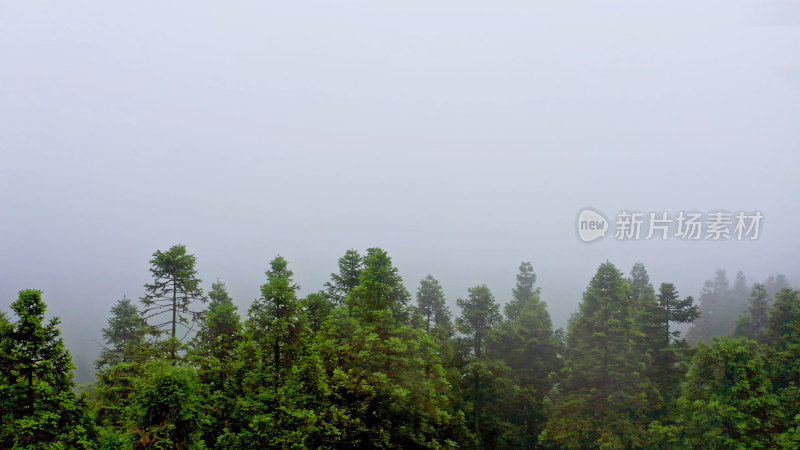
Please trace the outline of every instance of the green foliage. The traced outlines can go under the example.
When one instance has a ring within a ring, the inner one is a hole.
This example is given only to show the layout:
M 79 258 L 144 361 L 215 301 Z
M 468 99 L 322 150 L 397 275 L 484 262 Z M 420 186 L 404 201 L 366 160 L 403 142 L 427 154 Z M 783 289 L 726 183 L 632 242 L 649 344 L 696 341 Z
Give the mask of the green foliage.
M 561 381 L 551 391 L 546 402 L 548 419 L 541 441 L 568 448 L 616 447 L 636 447 L 645 445 L 645 429 L 649 412 L 659 406 L 659 397 L 644 374 L 646 369 L 645 360 L 637 343 L 640 335 L 633 322 L 634 312 L 628 283 L 610 262 L 600 266 L 584 294 L 577 317 L 571 324 L 567 341 L 566 359 Z
M 739 317 L 734 334 L 735 337 L 746 337 L 753 340 L 762 341 L 767 331 L 768 319 L 768 294 L 764 284 L 755 284 L 750 295 L 749 304 L 747 308 Z
M 315 349 L 325 363 L 325 371 L 330 382 L 331 398 L 338 411 L 344 412 L 339 440 L 343 445 L 360 447 L 371 446 L 382 448 L 445 448 L 454 446 L 450 441 L 464 435 L 463 416 L 452 408 L 452 392 L 439 353 L 439 346 L 433 338 L 423 331 L 392 320 L 391 315 L 384 316 L 388 321 L 381 324 L 372 324 L 357 318 L 348 317 L 345 310 L 336 309 L 315 340 Z
M 439 282 L 433 276 L 429 274 L 421 281 L 417 293 L 417 306 L 418 310 L 424 317 L 426 331 L 431 331 L 431 325 L 433 325 L 433 329 L 436 334 L 445 337 L 452 336 L 453 330 L 450 313 L 447 306 L 443 290 Z
M 151 261 L 154 280 L 143 300 L 146 309 L 158 305 L 179 319 L 161 325 L 197 325 L 196 335 L 188 343 L 175 339 L 147 342 L 153 328 L 143 319 L 158 317 L 158 308 L 143 314 L 126 298 L 115 303 L 104 335 L 107 345 L 98 361 L 98 380 L 92 392 L 92 415 L 87 414 L 86 397 L 74 394 L 71 361 L 59 335 L 57 318 L 45 325 L 40 291 L 23 291 L 12 307 L 19 319 L 15 324 L 0 312 L 0 448 L 198 449 L 341 448 L 798 448 L 800 435 L 800 291 L 781 289 L 770 306 L 770 289 L 785 283 L 783 277 L 755 287 L 737 333 L 759 339 L 718 339 L 693 349 L 670 325 L 692 323 L 700 314 L 691 297 L 681 298 L 673 284 L 663 282 L 656 293 L 643 264 L 636 263 L 628 280 L 609 262 L 599 266 L 565 332 L 554 331 L 531 264 L 522 262 L 504 318 L 492 293 L 484 284 L 469 289 L 453 328 L 441 285 L 430 274 L 419 283 L 416 308 L 409 305 L 409 294 L 385 250 L 370 248 L 364 258 L 351 249 L 340 261 L 340 271 L 323 290 L 300 299 L 287 261 L 279 256 L 272 260 L 259 298 L 253 302 L 244 324 L 223 282 L 212 283 L 208 308 L 201 313 L 188 308 L 201 294 L 192 256 L 180 245 L 166 253 L 157 252 Z M 702 304 L 713 316 L 704 323 L 724 329 L 729 313 L 712 309 L 738 304 L 747 286 L 741 272 L 730 289 L 723 271 L 704 287 Z M 161 360 L 160 354 L 178 354 L 186 357 Z
M 672 446 L 684 448 L 745 449 L 774 447 L 773 432 L 776 422 L 782 419 L 780 403 L 777 395 L 772 392 L 765 357 L 755 342 L 745 339 L 736 340 L 715 338 L 710 346 L 699 344 L 682 387 L 682 393 L 678 401 L 675 431 L 667 442 Z
M 190 367 L 172 365 L 161 360 L 146 364 L 142 371 L 143 376 L 136 379 L 130 405 L 126 410 L 134 441 L 134 448 L 139 449 L 199 449 L 206 448 L 201 438 L 202 428 L 208 424 L 207 411 L 208 407 L 205 389 L 199 380 L 196 371 Z
M 410 296 L 403 284 L 397 269 L 392 264 L 391 259 L 385 251 L 379 248 L 369 248 L 364 259 L 364 268 L 361 272 L 358 286 L 353 289 L 345 301 L 354 315 L 368 321 L 381 322 L 386 314 L 390 314 L 393 319 L 407 324 L 410 319 L 410 312 L 407 307 Z
M 297 351 L 296 344 L 300 333 L 296 293 L 299 287 L 292 282 L 293 272 L 288 269 L 288 262 L 282 256 L 278 256 L 270 262 L 270 270 L 266 271 L 267 281 L 261 288 L 261 297 L 252 303 L 249 313 L 249 318 L 247 324 L 250 337 L 271 351 L 271 360 L 276 376 L 279 376 L 282 365 L 294 357 Z
M 489 356 L 496 361 L 486 366 L 492 373 L 482 385 L 494 392 L 485 404 L 490 416 L 496 419 L 490 424 L 494 431 L 491 436 L 482 436 L 484 444 L 491 444 L 506 448 L 529 448 L 535 445 L 546 420 L 543 403 L 545 395 L 552 387 L 552 375 L 560 370 L 561 363 L 558 354 L 561 343 L 553 331 L 551 320 L 545 304 L 540 298 L 540 290 L 534 284 L 536 278 L 530 263 L 522 263 L 513 292 L 513 300 L 506 307 L 506 313 L 509 319 L 498 324 L 489 335 Z
M 331 280 L 325 284 L 327 291 L 327 295 L 332 302 L 337 305 L 343 304 L 348 295 L 359 285 L 361 273 L 364 267 L 364 261 L 362 257 L 356 250 L 350 249 L 338 261 L 339 273 L 331 273 Z
M 108 427 L 107 431 L 125 426 L 126 420 L 125 411 L 136 389 L 137 382 L 144 372 L 143 364 L 138 362 L 126 363 L 117 364 L 98 372 L 97 377 L 95 408 L 98 424 Z
M 191 309 L 191 304 L 197 301 L 205 303 L 207 300 L 199 286 L 201 281 L 197 276 L 195 267 L 196 261 L 195 256 L 187 253 L 184 245 L 174 245 L 166 252 L 156 251 L 150 261 L 151 266 L 150 270 L 154 278 L 153 283 L 145 285 L 145 294 L 141 299 L 143 306 L 142 315 L 145 320 L 163 320 L 151 325 L 156 329 L 168 328 L 162 332 L 167 333 L 170 339 L 168 346 L 171 359 L 176 360 L 179 343 L 188 335 L 192 325 L 200 319 L 200 312 Z M 179 338 L 177 334 L 177 324 L 183 325 L 187 330 L 186 334 Z M 167 320 L 162 319 L 164 314 L 168 315 Z
M 240 317 L 237 312 L 238 307 L 234 304 L 227 291 L 224 283 L 218 281 L 212 284 L 212 288 L 209 292 L 210 303 L 201 320 L 199 329 L 196 336 L 196 342 L 195 347 L 204 347 L 209 348 L 213 347 L 224 337 L 225 340 L 230 341 L 241 333 L 241 326 Z
M 786 448 L 797 448 L 783 444 L 800 442 L 800 420 L 800 357 L 800 291 L 784 288 L 776 295 L 775 302 L 769 313 L 768 329 L 765 338 L 769 350 L 773 385 L 785 412 L 786 421 L 777 429 L 782 433 L 778 440 Z
M 541 288 L 535 287 L 536 279 L 536 275 L 530 262 L 522 262 L 519 267 L 519 272 L 516 276 L 516 284 L 512 291 L 513 299 L 505 305 L 505 313 L 508 319 L 513 321 L 517 318 L 524 305 L 533 297 L 539 297 Z
M 74 367 L 69 353 L 65 348 L 58 328 L 59 320 L 55 317 L 45 324 L 45 305 L 38 290 L 23 290 L 11 307 L 19 319 L 12 325 L 6 319 L 0 323 L 0 413 L 0 448 L 30 449 L 41 448 L 63 449 L 70 448 L 91 448 L 89 441 L 94 428 L 85 411 L 86 407 L 84 397 L 79 398 L 73 393 L 72 371 Z
M 685 339 L 680 339 L 680 331 L 671 331 L 670 323 L 678 323 L 682 324 L 691 323 L 699 317 L 699 310 L 691 296 L 681 299 L 677 290 L 672 283 L 661 283 L 657 297 L 657 311 L 656 315 L 659 319 L 660 338 L 650 340 L 649 350 L 653 363 L 649 372 L 650 380 L 659 387 L 665 407 L 670 407 L 678 394 L 678 387 L 686 368 L 687 343 Z
M 800 344 L 800 291 L 794 291 L 785 287 L 776 296 L 775 302 L 771 310 L 768 315 L 768 329 L 765 341 L 771 346 L 778 349 L 786 349 L 793 345 Z
M 111 310 L 111 316 L 108 322 L 108 327 L 103 329 L 102 333 L 106 343 L 98 359 L 95 363 L 96 368 L 100 370 L 124 362 L 141 361 L 143 357 L 145 339 L 148 332 L 147 324 L 142 318 L 138 309 L 128 298 L 122 298 Z
M 312 293 L 298 302 L 299 313 L 302 320 L 313 332 L 319 331 L 325 321 L 332 311 L 335 305 L 322 291 L 317 293 Z
M 464 334 L 469 342 L 470 350 L 473 356 L 480 358 L 482 355 L 484 347 L 484 342 L 490 331 L 501 319 L 499 312 L 499 306 L 496 302 L 494 297 L 486 285 L 481 285 L 467 289 L 469 293 L 467 299 L 458 299 L 457 302 L 463 313 L 456 320 L 458 331 Z

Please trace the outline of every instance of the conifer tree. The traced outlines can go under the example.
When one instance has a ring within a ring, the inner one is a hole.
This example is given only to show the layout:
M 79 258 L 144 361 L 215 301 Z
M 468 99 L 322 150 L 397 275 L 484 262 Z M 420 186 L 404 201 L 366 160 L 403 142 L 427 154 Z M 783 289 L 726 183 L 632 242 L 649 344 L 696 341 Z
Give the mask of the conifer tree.
M 540 294 L 540 288 L 535 286 L 537 277 L 530 262 L 522 262 L 519 267 L 519 272 L 516 276 L 516 284 L 512 291 L 512 300 L 505 305 L 505 312 L 506 316 L 509 320 L 513 320 L 517 318 L 524 305 L 532 298 L 538 298 Z
M 461 316 L 456 319 L 457 330 L 465 336 L 463 340 L 468 352 L 468 362 L 465 368 L 464 381 L 467 385 L 466 390 L 472 405 L 472 417 L 473 431 L 481 440 L 484 447 L 493 445 L 496 433 L 487 426 L 487 422 L 491 421 L 484 411 L 497 391 L 497 386 L 486 381 L 495 381 L 499 372 L 505 372 L 506 367 L 484 356 L 488 338 L 492 330 L 501 320 L 499 307 L 487 285 L 480 285 L 468 289 L 469 294 L 466 299 L 458 299 L 457 303 L 461 310 Z
M 779 433 L 778 441 L 783 448 L 800 448 L 800 291 L 784 288 L 777 293 L 773 305 L 768 314 L 768 329 L 763 341 L 769 346 L 772 377 L 772 382 L 781 405 L 785 419 L 774 432 Z
M 756 283 L 753 287 L 747 308 L 739 317 L 734 334 L 737 337 L 746 337 L 753 340 L 762 341 L 767 331 L 768 323 L 768 294 L 764 284 Z
M 339 273 L 331 273 L 331 280 L 325 284 L 328 296 L 333 303 L 338 305 L 343 303 L 352 290 L 359 285 L 361 273 L 364 267 L 364 261 L 362 257 L 356 250 L 350 249 L 338 260 Z
M 433 276 L 429 274 L 421 281 L 417 293 L 417 308 L 424 318 L 426 331 L 431 331 L 431 326 L 433 323 L 433 328 L 440 330 L 448 336 L 452 334 L 452 324 L 450 318 L 450 313 L 447 306 L 443 290 L 439 282 Z
M 42 301 L 41 290 L 22 290 L 11 308 L 19 319 L 12 326 L 7 320 L 0 325 L 0 417 L 0 448 L 92 448 L 88 440 L 93 427 L 85 412 L 85 400 L 76 396 L 73 391 L 73 364 L 69 352 L 65 347 L 58 328 L 60 321 L 56 317 L 45 323 L 46 304 Z
M 371 322 L 379 322 L 390 318 L 407 324 L 411 316 L 407 306 L 410 296 L 403 284 L 397 270 L 392 264 L 391 259 L 385 251 L 379 248 L 369 248 L 364 259 L 364 268 L 361 273 L 358 286 L 353 289 L 345 301 L 355 316 Z
M 576 319 L 571 323 L 567 340 L 567 351 L 562 382 L 551 391 L 548 401 L 548 421 L 541 437 L 542 441 L 568 448 L 615 447 L 620 448 L 645 446 L 644 433 L 649 411 L 658 403 L 658 396 L 643 373 L 646 368 L 638 351 L 629 284 L 613 264 L 607 262 L 600 266 L 584 294 Z
M 732 339 L 726 337 L 714 339 L 710 347 L 700 342 L 682 387 L 682 394 L 678 400 L 676 414 L 677 427 L 669 434 L 668 446 L 676 448 L 775 448 L 775 434 L 771 431 L 780 420 L 781 407 L 778 396 L 772 391 L 765 356 L 754 342 L 746 339 Z
M 143 318 L 155 328 L 164 330 L 169 336 L 169 350 L 171 359 L 176 360 L 179 342 L 186 338 L 196 322 L 200 319 L 201 315 L 200 311 L 191 308 L 192 303 L 199 301 L 204 304 L 207 300 L 200 286 L 201 281 L 197 276 L 195 267 L 196 257 L 186 252 L 185 245 L 174 245 L 166 252 L 156 251 L 150 261 L 151 265 L 150 270 L 153 276 L 153 284 L 145 284 L 146 294 L 140 299 L 144 307 L 142 311 Z M 186 333 L 180 338 L 177 334 L 177 328 L 179 324 L 186 328 Z M 149 320 L 157 320 L 154 325 Z M 162 316 L 167 315 L 166 321 Z
M 288 263 L 285 258 L 278 256 L 270 262 L 270 270 L 266 271 L 267 281 L 261 288 L 261 297 L 252 303 L 249 313 L 249 325 L 256 341 L 264 343 L 272 352 L 272 364 L 275 375 L 279 377 L 284 360 L 290 360 L 296 352 L 295 344 L 299 335 L 298 311 L 296 293 L 299 288 L 293 281 L 293 273 L 288 267 Z
M 559 370 L 558 350 L 560 343 L 553 331 L 551 319 L 544 301 L 540 299 L 540 290 L 532 284 L 536 278 L 529 263 L 522 263 L 515 287 L 512 291 L 513 299 L 506 307 L 506 315 L 513 318 L 498 324 L 490 335 L 489 346 L 492 357 L 500 360 L 509 368 L 504 384 L 509 395 L 497 396 L 493 406 L 494 413 L 498 418 L 498 423 L 506 426 L 506 430 L 498 437 L 500 447 L 529 448 L 535 446 L 545 421 L 542 400 L 551 387 L 550 374 Z
M 107 346 L 103 348 L 99 357 L 95 364 L 98 371 L 120 363 L 140 361 L 144 358 L 143 348 L 148 331 L 147 323 L 142 319 L 139 309 L 128 299 L 124 297 L 111 309 L 111 316 L 108 321 L 108 327 L 101 330 Z

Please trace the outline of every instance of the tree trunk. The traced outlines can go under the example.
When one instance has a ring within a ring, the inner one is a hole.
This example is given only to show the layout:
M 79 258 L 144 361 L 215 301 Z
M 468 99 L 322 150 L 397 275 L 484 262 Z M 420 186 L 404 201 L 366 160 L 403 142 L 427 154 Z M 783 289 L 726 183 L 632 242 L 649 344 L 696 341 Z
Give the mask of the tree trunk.
M 176 345 L 175 341 L 176 335 L 177 309 L 177 293 L 176 282 L 173 277 L 173 299 L 172 312 L 171 347 L 171 356 L 174 362 L 176 358 Z

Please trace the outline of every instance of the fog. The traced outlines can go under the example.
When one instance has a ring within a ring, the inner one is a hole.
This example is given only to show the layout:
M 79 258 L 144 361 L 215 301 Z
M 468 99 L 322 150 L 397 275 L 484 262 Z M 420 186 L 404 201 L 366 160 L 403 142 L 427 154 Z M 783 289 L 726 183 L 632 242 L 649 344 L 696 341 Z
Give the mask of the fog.
M 519 261 L 532 261 L 556 328 L 565 325 L 599 263 L 609 260 L 626 273 L 637 260 L 645 264 L 654 282 L 673 281 L 683 295 L 696 295 L 716 269 L 743 270 L 751 283 L 781 272 L 796 286 L 800 279 L 797 196 L 800 192 L 800 5 L 792 2 L 407 2 L 147 2 L 120 4 L 105 2 L 2 2 L 0 10 L 0 308 L 5 311 L 22 288 L 43 289 L 49 316 L 60 316 L 66 341 L 84 373 L 99 349 L 100 333 L 117 298 L 142 296 L 152 253 L 180 243 L 197 256 L 197 268 L 207 290 L 216 279 L 226 282 L 242 313 L 258 294 L 268 262 L 278 253 L 288 259 L 303 294 L 320 290 L 346 249 L 386 248 L 411 292 L 428 272 L 441 281 L 456 316 L 455 300 L 471 286 L 486 283 L 501 303 L 509 299 Z M 576 214 L 584 207 L 596 208 L 612 221 L 618 211 L 760 211 L 764 217 L 758 240 L 690 241 L 680 239 L 621 241 L 612 236 L 587 244 L 576 237 Z

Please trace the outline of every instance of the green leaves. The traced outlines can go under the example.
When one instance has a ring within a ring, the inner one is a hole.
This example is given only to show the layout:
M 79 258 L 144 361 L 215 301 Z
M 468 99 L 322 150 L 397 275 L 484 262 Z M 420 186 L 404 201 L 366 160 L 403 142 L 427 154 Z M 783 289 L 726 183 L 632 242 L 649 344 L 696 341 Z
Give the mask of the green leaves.
M 38 290 L 24 290 L 19 293 L 19 299 L 12 304 L 12 309 L 18 317 L 16 324 L 0 323 L 0 412 L 0 448 L 88 448 L 87 440 L 94 428 L 85 411 L 85 400 L 74 395 L 72 379 L 73 366 L 69 352 L 65 349 L 57 326 L 59 322 L 57 317 L 44 324 L 45 305 Z
M 692 349 L 670 329 L 671 322 L 690 323 L 699 315 L 691 297 L 681 298 L 673 284 L 663 283 L 656 294 L 643 264 L 636 263 L 628 280 L 610 263 L 601 264 L 588 285 L 567 334 L 554 330 L 530 263 L 522 263 L 503 318 L 493 293 L 484 285 L 469 288 L 453 328 L 441 284 L 429 274 L 419 284 L 416 309 L 408 304 L 410 296 L 388 254 L 379 248 L 368 249 L 365 257 L 348 250 L 327 289 L 300 298 L 287 260 L 279 255 L 270 262 L 260 296 L 252 305 L 244 325 L 223 282 L 212 283 L 208 308 L 201 312 L 188 307 L 202 296 L 192 256 L 180 245 L 165 252 L 156 252 L 151 262 L 154 279 L 142 301 L 147 319 L 170 315 L 164 325 L 200 325 L 194 340 L 182 342 L 176 337 L 147 343 L 152 327 L 127 298 L 115 303 L 103 335 L 108 346 L 101 356 L 92 417 L 87 414 L 85 399 L 73 393 L 71 360 L 60 338 L 57 318 L 47 321 L 40 291 L 23 291 L 11 308 L 20 319 L 13 323 L 0 313 L 0 448 L 202 449 L 321 448 L 776 448 L 795 448 L 800 442 L 800 292 L 783 288 L 769 307 L 769 286 L 753 288 L 747 318 L 748 333 L 761 341 L 723 339 Z M 730 290 L 723 272 L 705 287 L 705 300 L 742 294 L 743 274 Z M 183 346 L 186 356 L 165 362 L 157 353 L 177 353 Z
M 641 336 L 634 323 L 634 307 L 629 284 L 610 262 L 600 266 L 584 294 L 577 317 L 571 324 L 567 341 L 567 353 L 562 380 L 553 389 L 546 403 L 548 420 L 542 439 L 547 442 L 570 448 L 598 446 L 641 446 L 645 441 L 648 412 L 659 404 L 658 394 L 643 373 L 646 354 L 638 343 Z
M 201 281 L 198 277 L 195 269 L 196 257 L 187 253 L 184 245 L 174 245 L 166 252 L 156 251 L 150 261 L 151 266 L 150 270 L 154 278 L 153 283 L 145 285 L 146 293 L 141 299 L 143 305 L 142 316 L 154 329 L 164 329 L 163 333 L 168 335 L 171 340 L 169 347 L 170 358 L 174 360 L 177 358 L 178 343 L 184 339 L 189 333 L 193 324 L 200 319 L 201 315 L 199 311 L 190 308 L 191 304 L 198 301 L 204 304 L 207 300 L 199 286 Z M 179 323 L 186 332 L 182 337 L 177 334 Z

